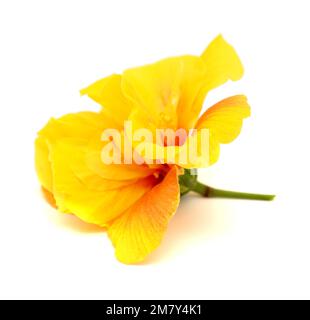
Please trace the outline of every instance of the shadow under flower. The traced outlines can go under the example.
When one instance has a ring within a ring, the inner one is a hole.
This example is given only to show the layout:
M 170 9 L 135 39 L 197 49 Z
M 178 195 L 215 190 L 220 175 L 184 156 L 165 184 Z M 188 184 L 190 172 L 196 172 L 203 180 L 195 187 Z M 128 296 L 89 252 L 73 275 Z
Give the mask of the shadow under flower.
M 59 227 L 73 231 L 79 233 L 101 233 L 105 232 L 105 228 L 92 224 L 87 223 L 81 220 L 72 214 L 63 213 L 59 212 L 50 197 L 48 193 L 41 189 L 40 194 L 46 201 L 46 205 L 48 213 L 48 218 L 55 226 Z
M 181 199 L 180 205 L 175 215 L 170 222 L 166 233 L 159 247 L 143 262 L 135 265 L 140 266 L 164 262 L 177 255 L 182 254 L 186 248 L 190 248 L 196 244 L 224 233 L 231 227 L 231 219 L 229 213 L 229 201 L 223 201 L 223 199 L 207 199 L 193 193 L 190 193 Z M 104 233 L 106 229 L 93 224 L 86 223 L 75 216 L 71 214 L 60 213 L 55 209 L 47 205 L 49 210 L 48 214 L 48 218 L 55 226 L 79 233 Z
M 60 213 L 54 209 L 50 209 L 53 210 L 53 214 L 50 215 L 49 219 L 58 227 L 64 228 L 79 233 L 103 233 L 105 232 L 105 228 L 92 224 L 87 223 L 81 220 L 75 216 L 71 214 Z
M 223 234 L 228 231 L 231 227 L 232 222 L 230 212 L 228 206 L 229 201 L 223 201 L 223 199 L 206 199 L 192 193 L 182 197 L 180 205 L 175 215 L 168 226 L 167 232 L 161 244 L 148 258 L 143 264 L 147 264 L 160 263 L 168 259 L 169 261 L 172 257 L 183 253 L 187 246 L 189 248 L 196 244 L 216 236 Z

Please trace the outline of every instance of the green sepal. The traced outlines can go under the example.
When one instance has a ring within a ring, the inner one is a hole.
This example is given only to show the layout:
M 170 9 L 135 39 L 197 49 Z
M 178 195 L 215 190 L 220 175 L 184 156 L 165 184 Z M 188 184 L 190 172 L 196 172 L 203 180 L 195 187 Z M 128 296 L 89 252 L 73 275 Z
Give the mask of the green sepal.
M 197 170 L 195 169 L 184 169 L 184 174 L 180 176 L 179 177 L 180 193 L 182 197 L 184 195 L 194 188 L 197 182 L 198 175 L 197 174 Z

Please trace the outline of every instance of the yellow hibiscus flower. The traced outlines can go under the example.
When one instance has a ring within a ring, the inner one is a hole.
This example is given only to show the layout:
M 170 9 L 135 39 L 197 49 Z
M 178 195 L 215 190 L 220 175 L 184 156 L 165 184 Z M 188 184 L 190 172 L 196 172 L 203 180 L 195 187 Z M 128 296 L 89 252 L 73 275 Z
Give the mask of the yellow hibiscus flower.
M 102 132 L 107 129 L 115 128 L 124 134 L 124 122 L 130 120 L 135 129 L 146 128 L 152 132 L 158 128 L 197 130 L 198 136 L 202 129 L 209 129 L 209 142 L 208 165 L 215 163 L 219 156 L 220 144 L 228 143 L 235 139 L 240 132 L 243 119 L 250 115 L 250 108 L 245 97 L 241 95 L 228 98 L 216 104 L 200 116 L 203 102 L 208 92 L 230 80 L 237 81 L 243 76 L 243 67 L 233 47 L 226 42 L 222 36 L 217 36 L 200 56 L 189 55 L 165 59 L 153 64 L 127 70 L 121 75 L 115 74 L 98 81 L 81 91 L 104 107 L 100 112 L 83 112 L 66 115 L 58 119 L 51 119 L 39 133 L 35 143 L 36 149 L 35 159 L 37 173 L 45 195 L 49 202 L 63 212 L 71 213 L 86 222 L 105 227 L 116 251 L 116 256 L 122 263 L 136 263 L 145 259 L 160 243 L 170 220 L 176 211 L 180 200 L 180 195 L 192 190 L 207 196 L 226 196 L 271 200 L 272 196 L 243 194 L 214 189 L 199 183 L 196 176 L 190 175 L 188 169 L 207 164 L 203 162 L 187 165 L 165 161 L 158 163 L 105 164 L 101 157 L 101 151 L 106 142 L 102 142 Z M 170 148 L 166 143 L 162 148 Z M 181 144 L 176 146 L 182 148 Z

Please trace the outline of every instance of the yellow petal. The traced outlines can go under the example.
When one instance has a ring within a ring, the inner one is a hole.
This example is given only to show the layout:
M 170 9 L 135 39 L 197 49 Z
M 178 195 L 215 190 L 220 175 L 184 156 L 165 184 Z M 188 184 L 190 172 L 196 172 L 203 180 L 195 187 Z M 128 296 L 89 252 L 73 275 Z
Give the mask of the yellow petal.
M 111 239 L 116 251 L 116 256 L 121 262 L 129 264 L 139 262 L 145 259 L 147 255 L 159 246 L 167 227 L 169 221 L 176 211 L 179 203 L 179 187 L 176 167 L 174 167 L 169 172 L 161 183 L 155 186 L 152 190 L 147 193 L 135 204 L 111 223 L 108 228 L 108 234 Z
M 143 166 L 130 167 L 132 174 L 128 175 L 122 165 L 106 166 L 100 160 L 100 152 L 96 149 L 92 149 L 93 145 L 102 146 L 100 139 L 102 131 L 111 124 L 101 113 L 84 112 L 75 114 L 70 114 L 58 119 L 53 119 L 39 132 L 39 136 L 36 142 L 36 167 L 42 186 L 54 196 L 57 206 L 61 211 L 74 213 L 85 221 L 102 225 L 125 210 L 154 185 L 154 173 L 156 169 L 148 169 Z M 89 155 L 98 151 L 97 167 L 92 167 L 92 163 L 87 161 Z M 141 173 L 134 173 L 134 170 L 141 170 Z M 98 141 L 94 144 L 90 142 Z
M 52 192 L 52 175 L 51 164 L 49 160 L 49 147 L 45 138 L 41 137 L 38 137 L 35 142 L 35 166 L 38 178 L 42 187 L 50 192 Z
M 104 127 L 109 127 L 110 121 L 101 114 L 90 112 L 81 112 L 79 113 L 66 115 L 57 120 L 52 118 L 42 130 L 38 134 L 38 136 L 35 142 L 35 164 L 38 177 L 41 184 L 48 191 L 52 192 L 52 177 L 51 164 L 49 158 L 50 145 L 59 139 L 64 137 L 89 138 L 93 136 L 93 135 L 102 131 Z
M 120 123 L 129 118 L 134 122 L 143 120 L 144 128 L 151 129 L 155 128 L 190 129 L 194 127 L 202 107 L 207 92 L 229 80 L 239 80 L 243 73 L 243 67 L 234 49 L 220 35 L 211 43 L 200 57 L 189 55 L 165 59 L 155 63 L 144 66 L 126 70 L 122 75 L 113 75 L 98 81 L 80 92 L 86 94 L 105 107 L 104 111 Z
M 214 88 L 224 83 L 228 80 L 238 81 L 243 75 L 244 70 L 241 62 L 236 52 L 232 46 L 219 34 L 209 45 L 203 53 L 201 57 L 203 58 L 207 66 L 208 72 L 210 75 L 210 84 Z
M 250 107 L 245 96 L 241 95 L 237 95 L 225 99 L 217 103 L 206 111 L 199 120 L 197 124 L 197 129 L 208 128 L 212 133 L 219 143 L 229 143 L 235 139 L 239 134 L 241 130 L 242 126 L 243 119 L 250 116 Z
M 162 133 L 159 135 L 160 141 L 154 141 L 150 139 L 146 139 L 135 147 L 135 152 L 139 154 L 140 158 L 151 167 L 151 164 L 175 164 L 183 168 L 188 168 L 206 167 L 210 165 L 210 158 L 213 162 L 218 157 L 219 149 L 217 143 L 214 143 L 214 139 L 210 139 L 209 135 L 213 135 L 207 130 L 194 130 L 187 132 L 183 130 L 175 131 L 168 129 L 159 132 Z M 210 150 L 213 151 L 209 153 L 209 145 L 211 141 Z M 151 169 L 157 169 L 153 165 Z M 161 143 L 165 140 L 165 144 Z
M 94 112 L 80 112 L 78 113 L 68 114 L 57 119 L 52 118 L 43 129 L 39 131 L 38 135 L 46 139 L 51 143 L 61 138 L 69 137 L 90 139 L 96 134 L 100 134 L 106 128 L 111 128 L 111 124 L 110 120 L 105 117 L 102 114 Z
M 86 88 L 80 91 L 82 95 L 86 94 L 92 99 L 104 107 L 104 109 L 119 125 L 123 125 L 124 120 L 126 120 L 131 110 L 131 105 L 129 101 L 125 97 L 122 92 L 121 88 L 121 84 L 122 76 L 115 74 L 97 81 Z
M 183 56 L 165 59 L 155 63 L 140 67 L 131 69 L 125 71 L 123 77 L 122 86 L 125 96 L 132 102 L 135 111 L 139 110 L 143 115 L 145 123 L 152 123 L 158 128 L 171 128 L 175 129 L 179 126 L 178 121 L 178 114 L 184 107 L 189 105 L 193 102 L 201 87 L 201 83 L 205 76 L 206 69 L 204 61 L 199 57 L 191 56 Z
M 219 102 L 210 108 L 202 115 L 197 124 L 197 130 L 205 128 L 209 129 L 209 133 L 210 141 L 209 139 L 210 151 L 210 165 L 216 162 L 219 156 L 219 144 L 229 143 L 237 137 L 241 131 L 243 119 L 250 116 L 250 107 L 247 102 L 247 98 L 241 94 L 236 96 L 230 97 Z
M 94 138 L 96 139 L 91 139 L 88 144 L 87 151 L 84 158 L 85 164 L 89 170 L 102 178 L 110 180 L 126 180 L 139 179 L 144 178 L 153 174 L 159 170 L 155 167 L 150 168 L 149 166 L 145 165 L 138 165 L 133 162 L 132 164 L 113 164 L 115 163 L 107 164 L 103 163 L 102 159 L 102 155 L 104 144 L 99 137 Z M 125 145 L 123 140 L 122 140 L 120 148 Z M 123 147 L 120 152 L 124 151 Z M 123 157 L 121 160 L 124 161 Z
M 98 176 L 87 167 L 84 157 L 87 152 L 87 141 L 72 139 L 62 139 L 51 146 L 51 152 L 50 156 L 52 165 L 53 179 L 53 193 L 59 210 L 73 213 L 84 221 L 102 226 L 112 219 L 116 218 L 120 214 L 131 206 L 149 190 L 152 188 L 156 181 L 154 176 L 148 177 L 144 179 L 120 181 L 111 181 Z
M 240 79 L 243 74 L 243 67 L 239 58 L 236 52 L 232 46 L 226 42 L 224 38 L 220 35 L 213 40 L 206 49 L 201 56 L 202 60 L 204 61 L 206 70 L 198 92 L 196 93 L 194 101 L 186 105 L 180 110 L 179 121 L 179 127 L 184 128 L 193 128 L 201 110 L 203 103 L 208 92 L 213 89 L 225 83 L 226 81 L 231 80 L 235 81 Z

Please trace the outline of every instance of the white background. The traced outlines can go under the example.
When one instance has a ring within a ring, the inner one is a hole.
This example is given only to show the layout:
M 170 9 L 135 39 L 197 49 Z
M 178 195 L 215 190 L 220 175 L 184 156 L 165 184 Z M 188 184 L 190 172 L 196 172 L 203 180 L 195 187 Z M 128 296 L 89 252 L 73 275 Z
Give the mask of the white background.
M 0 1 L 0 90 L 1 122 L 0 195 L 0 298 L 74 298 L 131 299 L 166 298 L 203 299 L 310 298 L 310 271 L 309 138 L 310 134 L 309 119 L 310 25 L 308 1 L 158 1 L 55 1 Z M 211 168 L 201 172 L 201 181 L 219 187 L 245 191 L 277 193 L 277 198 L 273 202 L 203 199 L 193 195 L 183 200 L 160 248 L 141 266 L 125 266 L 116 261 L 112 246 L 105 233 L 95 226 L 83 224 L 73 217 L 61 215 L 42 200 L 34 170 L 33 143 L 37 132 L 50 117 L 81 110 L 99 110 L 89 99 L 79 97 L 79 89 L 100 78 L 126 68 L 155 61 L 164 57 L 189 53 L 198 55 L 219 32 L 234 45 L 244 63 L 246 74 L 240 82 L 227 84 L 211 93 L 205 102 L 206 107 L 219 100 L 232 94 L 243 93 L 248 96 L 252 109 L 252 117 L 245 121 L 241 136 L 233 143 L 222 148 L 220 161 Z

